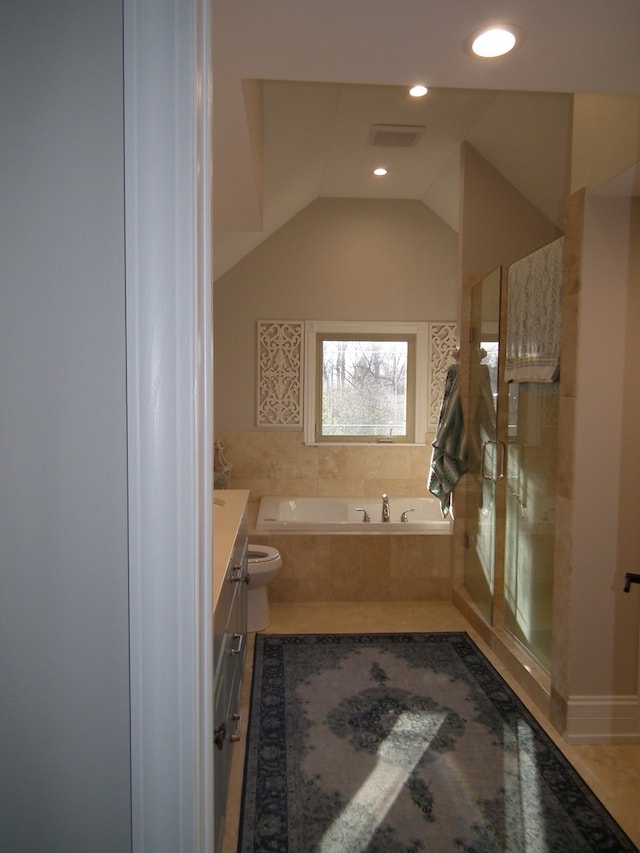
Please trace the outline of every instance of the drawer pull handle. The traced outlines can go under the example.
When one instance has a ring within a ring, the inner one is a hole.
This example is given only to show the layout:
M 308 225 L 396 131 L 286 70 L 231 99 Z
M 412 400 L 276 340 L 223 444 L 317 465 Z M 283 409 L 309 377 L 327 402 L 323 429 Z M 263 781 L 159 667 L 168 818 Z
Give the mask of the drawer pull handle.
M 237 647 L 231 647 L 230 651 L 230 655 L 234 656 L 240 654 L 242 650 L 244 641 L 244 634 L 235 633 L 232 640 L 237 641 Z
M 230 742 L 236 742 L 241 739 L 242 715 L 237 713 L 232 715 L 232 720 L 237 723 L 235 731 L 230 735 Z

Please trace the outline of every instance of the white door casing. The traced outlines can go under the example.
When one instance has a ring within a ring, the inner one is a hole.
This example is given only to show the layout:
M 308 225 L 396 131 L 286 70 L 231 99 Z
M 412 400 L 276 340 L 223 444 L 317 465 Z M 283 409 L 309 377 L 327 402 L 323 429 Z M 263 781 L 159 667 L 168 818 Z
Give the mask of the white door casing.
M 210 228 L 210 0 L 124 0 L 126 277 L 131 686 L 132 835 L 134 853 L 170 853 L 212 850 L 212 690 L 211 641 L 212 363 Z

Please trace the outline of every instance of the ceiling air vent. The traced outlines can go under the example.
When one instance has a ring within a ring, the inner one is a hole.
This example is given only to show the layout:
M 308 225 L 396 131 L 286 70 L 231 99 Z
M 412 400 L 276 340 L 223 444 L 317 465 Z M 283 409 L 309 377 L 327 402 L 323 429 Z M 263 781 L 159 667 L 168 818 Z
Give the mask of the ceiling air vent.
M 376 124 L 371 126 L 368 142 L 369 145 L 377 147 L 409 148 L 416 145 L 424 129 L 424 126 L 413 126 Z

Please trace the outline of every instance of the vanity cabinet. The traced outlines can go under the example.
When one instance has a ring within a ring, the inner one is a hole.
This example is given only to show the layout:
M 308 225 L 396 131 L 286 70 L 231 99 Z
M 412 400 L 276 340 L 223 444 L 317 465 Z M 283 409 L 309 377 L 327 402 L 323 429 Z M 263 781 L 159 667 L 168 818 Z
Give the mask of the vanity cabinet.
M 221 538 L 230 537 L 229 526 L 236 531 L 231 543 L 230 555 L 224 567 L 214 611 L 213 659 L 214 663 L 214 834 L 216 852 L 221 849 L 230 770 L 234 744 L 244 735 L 240 707 L 240 698 L 246 655 L 247 623 L 247 522 L 246 503 L 242 504 L 243 508 L 238 521 L 238 507 L 233 513 L 233 507 L 226 503 L 224 507 L 214 513 L 214 540 L 216 535 L 216 524 L 226 526 L 225 530 L 220 529 Z M 214 578 L 215 574 L 215 550 L 214 546 Z

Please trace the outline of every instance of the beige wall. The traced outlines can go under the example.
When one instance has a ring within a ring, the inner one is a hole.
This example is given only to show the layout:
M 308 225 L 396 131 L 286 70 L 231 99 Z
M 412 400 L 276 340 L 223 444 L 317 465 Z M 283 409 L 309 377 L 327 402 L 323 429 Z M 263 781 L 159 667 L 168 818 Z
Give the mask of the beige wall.
M 255 429 L 256 367 L 256 321 L 260 319 L 287 320 L 392 320 L 401 321 L 456 320 L 458 289 L 457 234 L 419 201 L 343 199 L 317 199 L 214 283 L 214 419 L 216 431 Z
M 462 147 L 462 187 L 461 265 L 463 270 L 484 270 L 489 272 L 501 264 L 504 268 L 560 236 L 560 230 L 532 204 L 468 143 Z M 562 186 L 557 188 L 559 201 L 566 194 L 566 187 Z
M 640 556 L 637 537 L 640 473 L 638 372 L 640 361 L 638 337 L 640 279 L 638 263 L 640 239 L 639 201 L 591 194 L 586 200 L 578 349 L 573 507 L 573 553 L 569 621 L 568 694 L 573 695 L 609 694 L 619 697 L 636 693 L 638 637 L 638 596 L 623 593 L 624 571 L 638 571 Z
M 571 168 L 571 192 L 584 188 L 590 190 L 598 187 L 640 160 L 640 95 L 620 95 L 576 94 L 574 98 L 574 111 Z
M 640 540 L 638 536 L 638 525 L 640 518 L 640 451 L 638 447 L 640 432 L 640 394 L 638 388 L 640 373 L 640 290 L 640 198 L 632 198 L 630 202 L 629 213 L 630 239 L 628 245 L 628 265 L 629 275 L 627 292 L 623 387 L 621 451 L 622 459 L 619 503 L 620 507 L 618 535 L 620 564 L 624 571 L 640 572 Z M 640 589 L 636 587 L 634 595 L 640 612 Z M 630 604 L 625 599 L 625 607 Z

